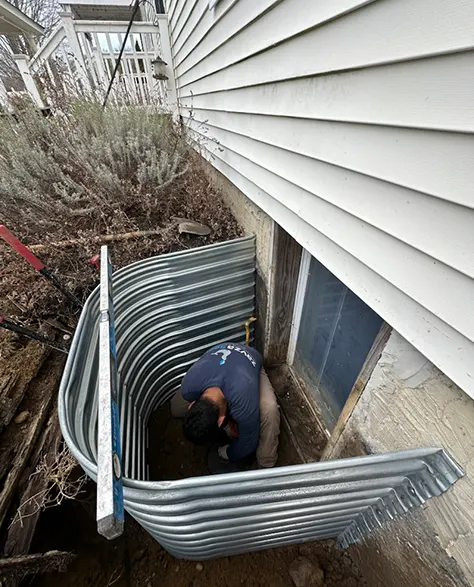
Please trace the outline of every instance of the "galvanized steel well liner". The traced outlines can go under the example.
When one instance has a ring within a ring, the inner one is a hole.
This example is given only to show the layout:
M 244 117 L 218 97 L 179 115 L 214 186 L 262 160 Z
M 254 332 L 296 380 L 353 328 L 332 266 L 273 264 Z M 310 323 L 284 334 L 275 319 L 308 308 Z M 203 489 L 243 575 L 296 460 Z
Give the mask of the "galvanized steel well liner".
M 174 556 L 199 560 L 317 539 L 338 537 L 343 547 L 359 539 L 362 534 L 442 493 L 464 473 L 442 449 L 432 448 L 343 460 L 165 482 L 147 481 L 146 451 L 148 418 L 153 410 L 171 398 L 188 368 L 211 346 L 226 341 L 244 342 L 244 324 L 255 311 L 255 238 L 243 239 L 151 258 L 126 267 L 113 274 L 119 373 L 125 507 L 129 513 Z M 86 302 L 77 328 L 60 388 L 59 407 L 61 428 L 68 447 L 89 476 L 96 479 L 97 437 L 97 399 L 99 298 L 96 289 Z

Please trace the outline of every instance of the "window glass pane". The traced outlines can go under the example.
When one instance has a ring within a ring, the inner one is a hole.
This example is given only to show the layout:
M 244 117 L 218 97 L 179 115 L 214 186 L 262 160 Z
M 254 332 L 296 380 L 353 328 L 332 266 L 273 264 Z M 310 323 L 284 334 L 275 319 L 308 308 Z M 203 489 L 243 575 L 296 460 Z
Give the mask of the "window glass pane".
M 326 425 L 332 429 L 357 378 L 367 355 L 382 324 L 382 319 L 319 262 L 314 257 L 311 261 L 306 292 L 296 350 L 294 368 L 311 394 L 313 394 L 322 412 Z

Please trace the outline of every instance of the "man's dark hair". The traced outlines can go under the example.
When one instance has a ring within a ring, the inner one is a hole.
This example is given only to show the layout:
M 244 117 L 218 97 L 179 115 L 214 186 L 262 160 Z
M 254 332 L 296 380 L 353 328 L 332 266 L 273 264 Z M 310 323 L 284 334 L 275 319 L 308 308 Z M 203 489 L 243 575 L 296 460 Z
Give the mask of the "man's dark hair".
M 183 433 L 188 440 L 198 445 L 216 441 L 219 436 L 219 428 L 218 424 L 219 414 L 219 407 L 212 401 L 206 398 L 202 398 L 194 403 L 186 414 L 183 423 Z

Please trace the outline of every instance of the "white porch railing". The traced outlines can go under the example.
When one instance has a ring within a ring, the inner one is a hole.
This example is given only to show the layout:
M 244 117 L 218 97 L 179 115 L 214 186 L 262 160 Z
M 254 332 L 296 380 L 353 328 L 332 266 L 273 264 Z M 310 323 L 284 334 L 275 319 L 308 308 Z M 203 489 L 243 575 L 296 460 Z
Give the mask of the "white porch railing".
M 3 108 L 8 109 L 9 104 L 9 100 L 7 91 L 3 82 L 2 78 L 0 76 L 0 114 Z
M 43 43 L 35 55 L 29 60 L 24 56 L 15 56 L 26 87 L 38 107 L 44 107 L 43 98 L 35 83 L 35 78 L 40 80 L 44 96 L 47 101 L 51 101 L 53 92 L 80 95 L 90 92 L 103 96 L 108 86 L 120 52 L 128 24 L 127 22 L 74 20 L 71 13 L 65 11 L 61 16 L 61 22 Z M 171 57 L 167 15 L 156 15 L 155 22 L 136 22 L 131 27 L 114 83 L 111 99 L 117 99 L 126 93 L 128 99 L 141 104 L 147 104 L 159 102 L 172 108 L 176 105 L 176 92 Z M 158 56 L 166 62 L 166 81 L 154 78 L 153 62 Z

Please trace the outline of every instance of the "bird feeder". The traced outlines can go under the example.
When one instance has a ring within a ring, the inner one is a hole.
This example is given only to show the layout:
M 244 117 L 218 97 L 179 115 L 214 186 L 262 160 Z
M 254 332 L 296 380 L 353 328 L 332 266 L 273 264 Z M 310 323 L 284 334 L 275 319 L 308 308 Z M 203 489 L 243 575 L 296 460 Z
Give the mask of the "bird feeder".
M 167 64 L 162 58 L 158 56 L 152 60 L 153 72 L 153 78 L 159 80 L 168 80 L 168 76 L 166 74 L 166 70 Z

